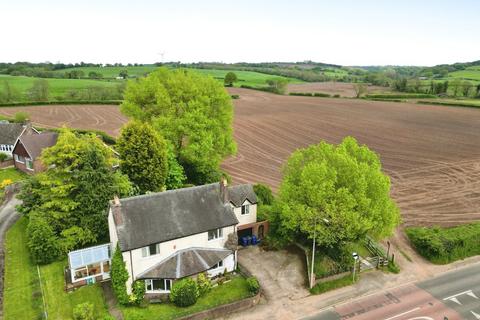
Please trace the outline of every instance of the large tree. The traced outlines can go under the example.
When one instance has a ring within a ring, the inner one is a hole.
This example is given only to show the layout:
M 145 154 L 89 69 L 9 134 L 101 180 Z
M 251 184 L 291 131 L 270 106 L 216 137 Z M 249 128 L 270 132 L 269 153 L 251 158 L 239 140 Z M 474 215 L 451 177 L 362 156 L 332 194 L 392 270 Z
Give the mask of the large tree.
M 149 122 L 173 145 L 175 154 L 184 168 L 190 181 L 197 183 L 211 182 L 219 178 L 219 165 L 224 158 L 235 153 L 236 147 L 232 135 L 233 108 L 231 98 L 219 82 L 212 78 L 204 76 L 192 71 L 180 69 L 172 70 L 161 68 L 146 77 L 129 83 L 125 92 L 121 109 L 123 113 L 132 118 L 141 121 Z
M 348 136 L 338 147 L 324 142 L 294 152 L 289 159 L 284 169 L 284 175 L 279 194 L 279 199 L 281 224 L 288 236 L 312 239 L 315 231 L 318 245 L 329 246 L 335 246 L 345 242 L 358 240 L 368 234 L 379 238 L 390 234 L 398 224 L 400 220 L 398 207 L 390 197 L 390 180 L 381 170 L 381 166 L 378 156 L 365 146 L 359 146 L 354 138 Z
M 59 239 L 57 245 L 60 253 L 86 245 L 106 240 L 108 235 L 107 219 L 105 213 L 108 206 L 108 201 L 115 195 L 126 195 L 130 193 L 131 187 L 127 177 L 116 171 L 112 167 L 114 162 L 111 149 L 104 145 L 95 135 L 77 135 L 67 129 L 63 129 L 60 134 L 56 145 L 43 151 L 42 156 L 42 162 L 50 169 L 31 178 L 22 190 L 20 198 L 24 201 L 19 210 L 29 216 L 29 230 L 36 230 L 35 225 L 47 224 L 51 227 L 55 237 Z M 31 248 L 39 248 L 48 240 L 37 236 L 34 243 L 30 243 Z M 39 257 L 35 257 L 35 252 L 42 252 L 37 249 L 32 251 L 35 260 L 39 261 Z
M 124 126 L 116 145 L 117 150 L 120 155 L 120 167 L 123 173 L 127 175 L 132 183 L 137 186 L 139 190 L 142 194 L 148 191 L 154 192 L 164 190 L 168 173 L 168 163 L 166 142 L 157 131 L 156 131 L 147 123 L 142 123 L 137 121 L 133 121 Z

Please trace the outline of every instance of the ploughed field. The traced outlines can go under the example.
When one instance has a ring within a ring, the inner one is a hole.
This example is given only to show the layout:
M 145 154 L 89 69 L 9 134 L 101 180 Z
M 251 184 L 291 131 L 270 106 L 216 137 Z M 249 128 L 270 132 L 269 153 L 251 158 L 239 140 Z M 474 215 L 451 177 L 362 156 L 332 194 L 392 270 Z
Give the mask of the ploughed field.
M 366 144 L 380 155 L 384 170 L 392 179 L 392 194 L 401 209 L 405 225 L 454 225 L 480 219 L 480 109 L 387 102 L 380 102 L 352 99 L 337 99 L 274 95 L 259 91 L 231 88 L 230 93 L 240 95 L 240 99 L 234 100 L 235 106 L 234 134 L 238 145 L 238 154 L 224 162 L 223 167 L 233 178 L 234 183 L 259 182 L 267 183 L 277 190 L 281 180 L 281 166 L 295 149 L 324 141 L 338 143 L 347 135 L 354 136 L 361 143 Z M 64 125 L 76 128 L 102 130 L 114 136 L 118 135 L 121 125 L 127 121 L 116 106 L 102 105 L 76 105 L 64 106 L 44 106 L 0 108 L 0 115 L 12 115 L 21 110 L 29 113 L 33 122 L 42 127 L 58 127 Z
M 235 100 L 235 138 L 238 144 L 238 154 L 224 162 L 223 167 L 233 178 L 235 183 L 264 182 L 276 188 L 280 185 L 282 164 L 295 149 L 317 143 L 322 140 L 332 143 L 338 143 L 347 135 L 354 136 L 361 144 L 366 144 L 380 155 L 384 170 L 392 179 L 392 195 L 401 209 L 403 220 L 406 225 L 454 225 L 480 219 L 480 110 L 465 108 L 345 99 L 282 96 L 241 89 L 231 89 L 231 93 L 240 94 L 240 99 Z
M 12 107 L 6 107 L 0 108 L 0 116 L 12 117 L 17 112 L 27 112 L 35 125 L 44 128 L 55 128 L 65 126 L 78 129 L 101 130 L 113 136 L 118 136 L 122 125 L 127 122 L 127 118 L 120 113 L 118 106 L 112 105 L 48 105 L 44 106 Z

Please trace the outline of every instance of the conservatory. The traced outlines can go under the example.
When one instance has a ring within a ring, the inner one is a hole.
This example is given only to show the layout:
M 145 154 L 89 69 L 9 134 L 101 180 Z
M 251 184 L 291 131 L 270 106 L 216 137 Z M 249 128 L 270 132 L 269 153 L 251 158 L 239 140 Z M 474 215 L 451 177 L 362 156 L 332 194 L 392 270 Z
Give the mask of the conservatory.
M 110 278 L 111 250 L 110 244 L 104 244 L 102 245 L 96 246 L 73 251 L 68 254 L 69 269 L 68 271 L 67 282 L 76 287 L 82 285 L 94 283 L 97 281 L 102 281 Z

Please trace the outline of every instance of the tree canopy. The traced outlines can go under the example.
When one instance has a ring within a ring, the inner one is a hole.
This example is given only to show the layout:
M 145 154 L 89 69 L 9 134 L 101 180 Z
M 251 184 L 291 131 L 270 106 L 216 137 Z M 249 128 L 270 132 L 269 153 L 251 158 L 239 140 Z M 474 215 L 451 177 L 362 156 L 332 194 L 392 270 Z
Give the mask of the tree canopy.
M 133 121 L 124 126 L 116 145 L 117 150 L 120 155 L 120 167 L 122 172 L 128 176 L 130 180 L 139 190 L 143 194 L 149 191 L 153 192 L 162 191 L 165 187 L 169 168 L 168 167 L 167 149 L 166 142 L 149 124 Z
M 322 142 L 304 149 L 299 149 L 292 154 L 284 168 L 284 175 L 279 194 L 280 216 L 281 224 L 287 235 L 293 237 L 312 238 L 315 230 L 318 245 L 329 246 L 334 246 L 345 242 L 358 240 L 368 234 L 378 238 L 389 235 L 400 222 L 399 210 L 390 196 L 390 180 L 381 170 L 381 164 L 377 155 L 365 146 L 359 146 L 356 140 L 351 137 L 347 137 L 337 146 Z
M 233 72 L 228 72 L 225 76 L 224 81 L 224 85 L 227 86 L 233 86 L 233 83 L 237 81 L 237 77 L 235 73 Z
M 205 183 L 218 180 L 220 175 L 219 166 L 222 160 L 227 156 L 236 153 L 236 147 L 232 134 L 233 107 L 230 97 L 221 84 L 211 77 L 204 76 L 192 71 L 180 69 L 170 70 L 166 68 L 161 68 L 146 77 L 129 83 L 125 92 L 121 109 L 124 114 L 136 120 L 151 123 L 155 129 L 160 131 L 161 135 L 171 143 L 179 162 L 183 166 L 190 181 L 196 183 Z
M 97 137 L 91 134 L 85 135 L 77 135 L 66 129 L 62 129 L 56 145 L 43 151 L 41 158 L 43 163 L 50 169 L 30 178 L 23 188 L 19 196 L 24 201 L 19 209 L 30 218 L 28 229 L 31 240 L 29 244 L 34 260 L 44 263 L 51 261 L 55 257 L 50 257 L 47 261 L 37 254 L 42 252 L 42 248 L 56 244 L 59 253 L 65 253 L 71 250 L 107 239 L 108 235 L 107 218 L 105 213 L 108 206 L 108 201 L 112 199 L 114 195 L 128 195 L 131 191 L 131 186 L 128 178 L 113 169 L 114 160 L 111 149 L 103 144 Z M 44 229 L 43 225 L 49 225 L 51 229 L 37 233 L 38 229 Z M 59 240 L 52 242 L 52 237 Z

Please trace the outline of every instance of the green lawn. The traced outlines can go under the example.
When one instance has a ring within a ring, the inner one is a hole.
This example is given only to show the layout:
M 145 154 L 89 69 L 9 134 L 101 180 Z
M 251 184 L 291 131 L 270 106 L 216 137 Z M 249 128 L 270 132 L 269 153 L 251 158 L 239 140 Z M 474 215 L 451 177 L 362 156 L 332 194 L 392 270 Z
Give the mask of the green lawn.
M 30 260 L 27 245 L 27 238 L 25 234 L 27 225 L 27 219 L 23 217 L 7 232 L 6 241 L 5 272 L 4 309 L 4 320 L 29 319 L 39 319 L 43 312 L 42 296 L 37 268 Z M 89 302 L 95 305 L 95 312 L 99 317 L 109 314 L 99 285 L 83 287 L 71 293 L 65 293 L 63 271 L 66 261 L 62 261 L 40 267 L 41 280 L 47 308 L 48 319 L 68 320 L 72 318 L 73 306 L 83 302 Z
M 147 308 L 127 307 L 122 308 L 125 320 L 169 320 L 201 311 L 246 298 L 251 296 L 245 278 L 239 276 L 234 278 L 229 282 L 214 288 L 206 295 L 200 298 L 195 305 L 185 308 L 177 307 L 170 303 L 149 304 Z
M 273 78 L 286 78 L 284 77 L 255 72 L 245 71 L 231 70 L 209 69 L 192 69 L 197 72 L 211 76 L 223 82 L 225 75 L 229 72 L 234 72 L 237 76 L 238 80 L 235 84 L 236 87 L 240 87 L 241 85 L 245 85 L 257 87 L 264 86 L 266 85 L 266 80 Z M 292 78 L 288 78 L 291 83 L 302 83 L 303 81 L 296 79 Z
M 461 70 L 449 73 L 448 76 L 450 78 L 460 78 L 464 79 L 480 81 L 480 66 L 474 66 L 464 69 L 466 70 Z
M 26 178 L 26 174 L 14 168 L 8 168 L 4 169 L 0 169 L 0 183 L 4 180 L 9 179 L 13 181 L 11 182 L 15 182 L 23 179 Z
M 102 80 L 76 79 L 68 79 L 46 78 L 49 84 L 49 90 L 50 100 L 53 100 L 57 97 L 64 97 L 67 92 L 73 89 L 80 90 L 86 89 L 90 87 L 100 86 L 112 88 L 118 85 L 123 81 L 121 80 L 110 80 L 112 81 Z M 4 81 L 7 81 L 20 95 L 20 100 L 27 100 L 27 92 L 32 87 L 35 80 L 40 79 L 34 77 L 18 76 L 0 75 L 0 90 L 3 90 Z
M 353 275 L 348 275 L 339 279 L 334 280 L 322 283 L 319 283 L 309 290 L 313 294 L 319 294 L 332 290 L 351 285 L 354 283 L 353 279 Z M 358 279 L 358 275 L 356 275 L 356 279 Z

